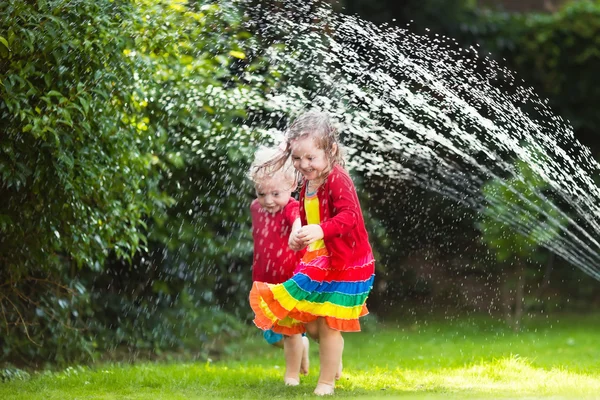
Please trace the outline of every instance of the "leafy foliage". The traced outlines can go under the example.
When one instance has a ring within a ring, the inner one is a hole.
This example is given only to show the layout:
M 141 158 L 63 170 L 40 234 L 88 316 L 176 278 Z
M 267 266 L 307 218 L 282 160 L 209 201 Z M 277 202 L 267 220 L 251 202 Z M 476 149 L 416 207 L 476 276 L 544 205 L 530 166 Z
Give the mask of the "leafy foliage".
M 110 249 L 120 256 L 130 256 L 145 238 L 138 228 L 141 216 L 147 212 L 157 182 L 152 173 L 152 142 L 141 128 L 122 123 L 127 116 L 138 112 L 131 103 L 134 71 L 130 62 L 123 54 L 127 38 L 116 33 L 131 31 L 129 17 L 131 10 L 125 6 L 116 6 L 111 2 L 42 2 L 35 7 L 24 1 L 11 1 L 2 4 L 2 30 L 6 35 L 1 65 L 2 99 L 0 118 L 5 129 L 2 138 L 0 172 L 2 176 L 1 200 L 2 218 L 2 264 L 17 273 L 11 266 L 32 267 L 61 263 L 60 257 L 71 259 L 78 267 L 84 264 L 99 268 Z
M 471 26 L 466 40 L 480 42 L 482 52 L 490 52 L 491 57 L 497 58 L 517 72 L 526 83 L 531 85 L 542 98 L 546 97 L 554 113 L 569 121 L 573 127 L 576 138 L 591 149 L 597 159 L 600 149 L 597 133 L 600 127 L 596 106 L 600 101 L 600 92 L 595 82 L 596 72 L 600 67 L 600 54 L 597 49 L 598 43 L 600 3 L 596 1 L 566 2 L 560 10 L 551 14 L 512 14 L 497 12 L 479 12 L 478 19 L 465 25 Z M 576 297 L 581 302 L 589 304 L 595 298 L 591 293 L 597 292 L 597 282 L 590 279 L 582 279 L 581 275 L 563 263 L 562 268 L 555 271 L 554 280 L 558 285 L 552 289 L 562 293 L 563 299 L 557 301 L 569 307 L 577 302 Z M 545 252 L 538 246 L 536 251 L 521 239 L 519 245 L 509 239 L 505 239 L 504 250 L 495 253 L 513 257 L 519 249 L 535 258 L 545 258 Z M 566 150 L 574 153 L 574 149 L 567 143 Z M 584 159 L 590 156 L 576 155 Z M 576 215 L 570 216 L 575 219 L 580 218 Z
M 362 17 L 378 22 L 386 22 L 414 32 L 431 35 L 438 34 L 452 39 L 459 47 L 476 49 L 481 56 L 495 59 L 502 65 L 515 72 L 517 77 L 524 80 L 525 87 L 531 85 L 540 98 L 546 98 L 554 114 L 568 120 L 573 127 L 576 138 L 591 149 L 597 159 L 600 149 L 598 134 L 600 123 L 596 109 L 600 99 L 595 73 L 600 67 L 600 56 L 598 52 L 598 38 L 600 3 L 596 1 L 568 1 L 555 13 L 510 13 L 485 9 L 483 2 L 460 1 L 440 3 L 436 0 L 393 2 L 389 0 L 344 0 L 346 13 L 360 13 Z M 598 283 L 586 278 L 562 261 L 560 268 L 554 268 L 552 290 L 561 296 L 555 300 L 567 306 L 573 306 L 575 296 L 581 304 L 590 303 L 595 297 L 589 293 L 597 292 Z M 495 227 L 489 226 L 487 230 L 498 229 L 495 256 L 514 258 L 520 250 L 529 257 L 544 259 L 548 254 L 539 246 L 530 247 L 527 242 L 511 233 L 502 241 L 501 223 Z M 503 261 L 496 259 L 497 265 L 491 268 L 485 260 L 476 267 L 482 274 L 492 269 L 501 270 Z M 399 243 L 406 240 L 407 234 L 396 234 L 397 229 L 388 229 L 393 241 Z M 426 203 L 429 196 L 418 194 L 412 196 L 407 202 Z M 466 246 L 468 255 L 476 255 L 472 248 L 477 245 L 478 238 L 472 237 L 473 246 Z M 461 222 L 472 227 L 478 220 L 472 216 L 467 216 L 467 220 Z M 417 247 L 423 248 L 428 244 L 428 239 L 417 239 Z M 574 153 L 575 149 L 565 142 L 565 151 Z M 451 239 L 442 238 L 440 245 L 446 245 Z M 450 217 L 452 212 L 442 211 L 442 217 Z M 506 84 L 501 90 L 510 91 Z
M 600 149 L 597 135 L 600 125 L 600 118 L 596 111 L 597 105 L 600 101 L 600 90 L 595 83 L 596 72 L 600 67 L 600 52 L 598 48 L 598 37 L 600 37 L 600 3 L 596 1 L 567 2 L 558 12 L 550 14 L 511 14 L 495 12 L 483 12 L 477 22 L 472 24 L 475 39 L 482 45 L 484 51 L 489 51 L 494 58 L 502 59 L 543 97 L 547 97 L 553 109 L 572 124 L 577 138 L 592 149 L 596 155 Z
M 210 2 L 138 1 L 117 4 L 108 1 L 40 2 L 13 1 L 0 5 L 0 32 L 6 32 L 0 40 L 1 90 L 0 119 L 7 132 L 0 139 L 2 185 L 0 189 L 0 288 L 0 304 L 6 331 L 1 340 L 4 359 L 70 361 L 93 356 L 95 351 L 123 347 L 130 350 L 192 347 L 212 340 L 216 332 L 234 332 L 240 325 L 217 307 L 235 298 L 244 305 L 251 247 L 247 223 L 248 200 L 244 195 L 245 151 L 260 133 L 244 126 L 248 110 L 259 109 L 262 67 L 258 66 L 251 86 L 252 56 L 242 45 L 253 37 L 243 29 L 239 13 L 234 7 Z
M 526 277 L 534 277 L 536 270 L 533 265 L 538 265 L 547 258 L 547 254 L 539 250 L 543 247 L 553 249 L 552 242 L 560 237 L 562 227 L 566 224 L 565 217 L 555 205 L 548 193 L 548 184 L 531 167 L 522 161 L 517 161 L 514 175 L 507 180 L 499 178 L 491 180 L 484 186 L 483 191 L 488 203 L 483 216 L 478 225 L 482 233 L 482 240 L 492 249 L 498 261 L 494 272 L 503 278 L 502 300 L 507 321 L 516 330 L 520 329 L 521 318 L 525 307 Z M 515 285 L 514 291 L 509 287 Z M 542 282 L 542 287 L 548 283 Z
M 495 251 L 498 261 L 505 261 L 514 258 L 528 259 L 537 257 L 536 250 L 541 246 L 547 245 L 560 234 L 560 227 L 564 222 L 564 218 L 551 200 L 543 192 L 548 188 L 548 184 L 540 177 L 524 162 L 517 161 L 515 176 L 507 180 L 496 179 L 489 182 L 484 186 L 483 191 L 489 203 L 484 217 L 480 222 L 479 227 L 482 232 L 482 240 Z M 507 224 L 510 221 L 517 221 L 514 225 Z
M 49 359 L 60 360 L 73 350 L 76 354 L 86 341 L 81 334 L 88 296 L 87 290 L 75 277 L 82 266 L 98 273 L 110 252 L 128 260 L 145 241 L 143 217 L 153 207 L 163 208 L 164 201 L 157 191 L 158 177 L 152 153 L 155 143 L 141 127 L 122 122 L 141 111 L 130 101 L 135 91 L 133 64 L 123 53 L 134 32 L 130 21 L 133 10 L 130 4 L 117 5 L 110 1 L 32 2 L 15 0 L 0 4 L 1 47 L 0 56 L 0 122 L 4 128 L 0 143 L 0 172 L 3 181 L 0 187 L 0 304 L 7 334 L 2 341 L 5 356 L 15 357 L 20 351 L 23 358 L 31 359 L 39 353 L 50 353 Z
M 198 350 L 202 355 L 226 336 L 236 336 L 247 313 L 246 296 L 250 279 L 251 245 L 248 211 L 250 189 L 244 175 L 253 144 L 267 140 L 260 126 L 282 124 L 276 120 L 290 110 L 270 110 L 264 98 L 283 71 L 272 71 L 260 45 L 244 23 L 240 11 L 226 2 L 169 0 L 92 1 L 41 1 L 11 0 L 0 2 L 0 123 L 3 128 L 0 144 L 0 361 L 61 362 L 88 359 L 109 349 L 157 353 L 166 348 Z M 462 44 L 477 43 L 511 65 L 544 96 L 548 96 L 556 112 L 569 118 L 583 142 L 593 144 L 599 121 L 594 108 L 600 94 L 593 83 L 599 57 L 596 49 L 598 2 L 576 2 L 554 15 L 516 15 L 477 12 L 471 1 L 448 3 L 432 0 L 424 8 L 414 3 L 400 7 L 402 16 L 418 15 L 438 32 L 459 38 Z M 389 274 L 405 248 L 418 248 L 418 241 L 432 241 L 430 229 L 411 228 L 415 236 L 408 247 L 373 220 L 370 225 L 381 259 L 390 261 L 377 267 Z M 536 256 L 540 249 L 531 241 L 488 221 L 485 236 L 500 258 Z M 545 190 L 523 165 L 518 168 L 526 180 L 489 184 L 488 195 L 502 197 L 506 203 L 521 207 L 520 199 L 530 199 L 530 189 Z M 473 222 L 460 210 L 452 211 L 441 202 L 434 217 L 459 227 Z M 520 218 L 535 224 L 540 214 L 524 208 Z M 370 214 L 385 220 L 385 212 L 378 210 Z M 354 1 L 359 8 L 367 3 Z
M 152 34 L 137 37 L 134 47 L 137 69 L 153 72 L 137 82 L 144 92 L 140 100 L 145 103 L 150 125 L 167 137 L 159 156 L 163 180 L 160 188 L 173 195 L 173 203 L 168 210 L 157 209 L 150 214 L 150 251 L 140 253 L 135 262 L 139 270 L 137 279 L 121 283 L 123 293 L 133 293 L 129 289 L 145 284 L 142 298 L 127 295 L 138 315 L 148 319 L 147 323 L 123 324 L 122 330 L 129 329 L 133 337 L 145 337 L 150 346 L 160 346 L 166 342 L 189 349 L 190 337 L 201 342 L 211 340 L 216 333 L 235 335 L 238 327 L 224 311 L 247 315 L 247 294 L 249 290 L 252 246 L 249 225 L 250 189 L 246 182 L 247 159 L 255 142 L 261 139 L 260 121 L 252 122 L 252 115 L 263 108 L 263 82 L 268 76 L 264 61 L 252 53 L 256 41 L 244 27 L 238 10 L 231 5 L 206 2 L 186 5 L 176 2 L 168 5 L 168 13 L 163 3 L 146 3 L 137 24 Z M 114 275 L 122 276 L 122 267 L 117 263 L 107 266 Z M 122 298 L 111 303 L 117 315 Z

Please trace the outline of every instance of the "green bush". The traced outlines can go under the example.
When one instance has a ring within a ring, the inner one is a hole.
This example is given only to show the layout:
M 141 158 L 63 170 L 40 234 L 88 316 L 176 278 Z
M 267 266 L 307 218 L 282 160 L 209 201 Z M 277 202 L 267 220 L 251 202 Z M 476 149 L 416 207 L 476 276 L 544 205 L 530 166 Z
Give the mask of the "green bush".
M 129 4 L 116 4 L 110 1 L 36 2 L 14 0 L 0 3 L 0 124 L 4 127 L 0 140 L 0 286 L 0 302 L 6 333 L 0 340 L 5 357 L 31 359 L 43 353 L 51 360 L 61 360 L 88 347 L 84 335 L 88 290 L 77 281 L 76 274 L 83 267 L 100 273 L 105 259 L 111 252 L 122 258 L 130 258 L 145 240 L 143 217 L 153 207 L 163 207 L 163 200 L 157 191 L 158 178 L 153 155 L 154 141 L 142 127 L 122 122 L 141 113 L 131 100 L 135 92 L 135 72 L 131 60 L 123 54 L 135 33 L 130 18 L 135 9 Z
M 104 1 L 41 2 L 11 1 L 0 4 L 0 121 L 5 129 L 0 139 L 0 309 L 6 333 L 0 337 L 1 359 L 36 365 L 43 360 L 62 363 L 90 359 L 107 350 L 124 348 L 128 351 L 201 348 L 214 342 L 215 336 L 235 335 L 241 325 L 225 311 L 246 310 L 251 254 L 247 188 L 244 177 L 249 149 L 256 140 L 262 140 L 261 131 L 246 126 L 261 113 L 263 90 L 269 79 L 268 65 L 248 49 L 256 47 L 252 35 L 243 28 L 240 12 L 233 6 L 214 2 L 148 1 L 116 2 Z
M 239 10 L 225 3 L 198 2 L 187 5 L 159 3 L 145 5 L 136 23 L 144 27 L 145 34 L 135 38 L 136 70 L 153 72 L 137 83 L 144 93 L 139 101 L 144 103 L 150 125 L 166 137 L 159 155 L 162 176 L 161 189 L 173 196 L 169 209 L 157 209 L 149 215 L 150 240 L 147 251 L 140 252 L 134 263 L 138 270 L 126 272 L 138 276 L 118 283 L 123 289 L 111 306 L 116 315 L 121 315 L 120 304 L 131 304 L 138 321 L 124 321 L 121 328 L 125 333 L 122 337 L 143 338 L 145 346 L 157 348 L 189 348 L 211 342 L 217 333 L 223 337 L 235 335 L 239 326 L 226 312 L 238 314 L 245 323 L 248 311 L 247 296 L 249 291 L 252 243 L 249 222 L 250 189 L 245 178 L 249 155 L 255 142 L 263 140 L 261 130 L 249 128 L 260 126 L 260 120 L 251 121 L 264 107 L 263 92 L 269 78 L 266 62 L 251 50 L 259 47 L 253 36 L 245 30 Z M 119 277 L 125 275 L 122 265 L 115 263 L 107 266 L 109 272 Z

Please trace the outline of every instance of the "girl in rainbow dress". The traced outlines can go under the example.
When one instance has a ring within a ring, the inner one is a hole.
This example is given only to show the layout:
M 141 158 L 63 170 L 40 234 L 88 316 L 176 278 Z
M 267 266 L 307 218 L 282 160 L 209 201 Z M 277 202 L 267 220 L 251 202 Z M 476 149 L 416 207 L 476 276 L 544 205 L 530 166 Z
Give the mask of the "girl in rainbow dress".
M 320 343 L 320 375 L 314 393 L 318 395 L 334 394 L 335 380 L 340 379 L 344 344 L 342 333 L 360 331 L 359 317 L 368 314 L 365 303 L 373 284 L 374 274 L 374 260 L 356 191 L 350 176 L 343 167 L 344 161 L 336 130 L 331 123 L 327 114 L 319 112 L 307 112 L 294 121 L 286 134 L 285 151 L 282 155 L 264 164 L 264 168 L 281 167 L 291 157 L 293 165 L 303 178 L 299 204 L 302 227 L 290 235 L 289 244 L 293 250 L 307 249 L 292 278 L 280 284 L 271 284 L 259 281 L 254 282 L 250 294 L 250 304 L 255 314 L 254 322 L 259 328 L 287 335 L 291 335 L 306 332 Z

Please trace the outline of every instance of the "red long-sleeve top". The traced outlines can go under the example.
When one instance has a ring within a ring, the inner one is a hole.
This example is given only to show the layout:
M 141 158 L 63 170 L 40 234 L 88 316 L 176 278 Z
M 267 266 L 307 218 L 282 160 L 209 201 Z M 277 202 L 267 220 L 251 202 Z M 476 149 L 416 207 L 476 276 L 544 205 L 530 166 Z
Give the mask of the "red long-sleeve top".
M 288 243 L 289 236 L 294 222 L 298 217 L 299 209 L 297 200 L 290 198 L 288 204 L 281 210 L 274 214 L 270 214 L 261 207 L 257 199 L 253 201 L 250 208 L 252 219 L 252 233 L 254 241 L 254 249 L 252 271 L 252 280 L 276 284 L 284 282 L 291 277 L 304 251 L 295 252 L 289 248 Z
M 362 213 L 354 184 L 347 171 L 337 164 L 329 174 L 326 180 L 318 189 L 317 194 L 319 199 L 320 225 L 323 231 L 325 245 L 329 251 L 332 268 L 341 269 L 355 265 L 355 261 L 363 259 L 372 253 Z M 307 182 L 304 182 L 300 195 L 300 216 L 303 226 L 307 224 L 306 213 L 304 207 L 304 202 Z

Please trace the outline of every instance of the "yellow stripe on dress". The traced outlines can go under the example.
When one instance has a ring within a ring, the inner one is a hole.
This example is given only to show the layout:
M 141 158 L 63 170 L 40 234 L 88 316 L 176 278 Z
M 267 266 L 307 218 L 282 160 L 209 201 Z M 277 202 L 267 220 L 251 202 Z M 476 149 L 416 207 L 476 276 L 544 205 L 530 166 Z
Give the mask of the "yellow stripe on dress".
M 260 300 L 260 307 L 264 314 L 271 322 L 276 323 L 281 326 L 291 327 L 301 322 L 288 316 L 281 320 L 276 317 L 269 308 L 268 304 L 267 304 L 262 297 Z M 274 296 L 282 305 L 288 304 L 288 308 L 291 301 L 296 302 L 287 292 L 283 286 L 284 285 L 271 285 L 272 292 Z M 277 292 L 281 295 L 277 296 L 274 292 Z M 282 294 L 285 300 L 281 298 Z M 287 309 L 291 310 L 291 308 Z
M 307 221 L 308 224 L 320 224 L 320 218 L 319 201 L 316 193 L 311 196 L 306 195 L 304 203 Z M 307 250 L 310 252 L 326 247 L 323 239 L 320 239 L 309 245 Z
M 271 292 L 274 298 L 283 308 L 287 310 L 292 310 L 296 306 L 298 301 L 294 297 L 290 295 L 286 289 L 283 284 L 271 286 Z
M 259 303 L 260 308 L 263 312 L 266 317 L 273 322 L 275 322 L 277 321 L 277 317 L 272 313 L 267 304 L 261 296 L 260 301 L 260 305 Z
M 301 300 L 296 306 L 296 310 L 308 313 L 315 315 L 336 317 L 342 319 L 354 319 L 359 317 L 361 313 L 363 305 L 354 306 L 350 307 L 337 305 L 328 302 L 322 303 L 316 303 L 304 300 Z
M 288 316 L 287 316 L 283 319 L 278 321 L 277 323 L 279 326 L 286 327 L 292 327 L 295 325 L 301 324 L 302 322 L 292 318 Z

